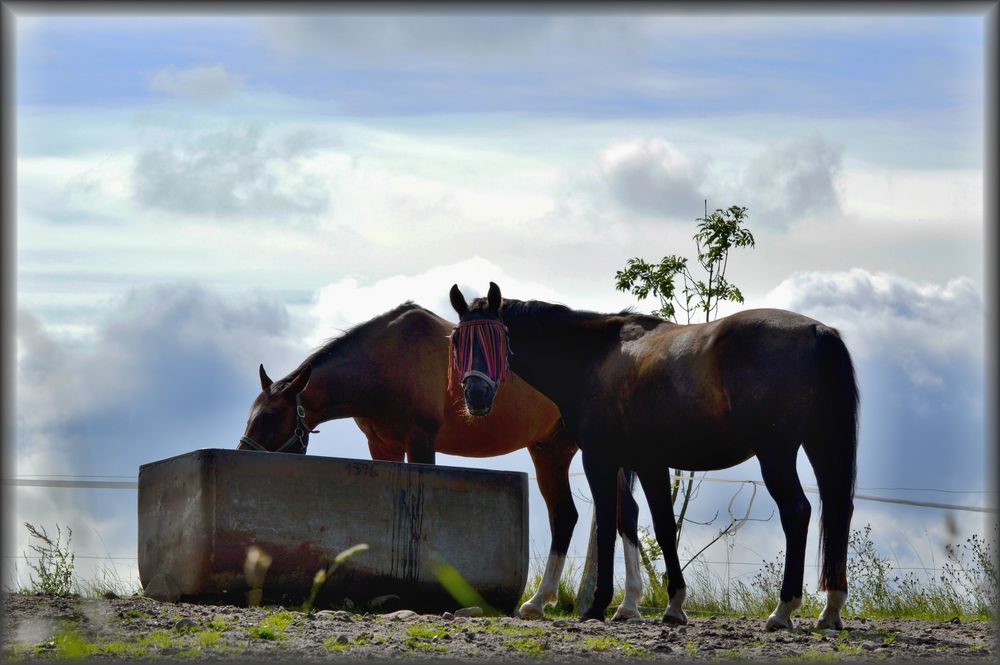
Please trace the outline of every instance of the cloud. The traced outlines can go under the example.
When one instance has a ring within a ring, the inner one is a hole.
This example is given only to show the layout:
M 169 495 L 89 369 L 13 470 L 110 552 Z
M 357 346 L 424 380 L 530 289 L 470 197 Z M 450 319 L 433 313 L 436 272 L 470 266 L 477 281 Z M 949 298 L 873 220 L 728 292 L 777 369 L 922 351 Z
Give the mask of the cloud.
M 580 58 L 599 50 L 602 55 L 594 61 L 620 60 L 648 47 L 650 36 L 644 23 L 615 17 L 567 17 L 482 15 L 448 16 L 420 15 L 412 16 L 375 15 L 363 16 L 335 15 L 319 16 L 311 15 L 298 17 L 270 17 L 261 23 L 262 34 L 270 47 L 282 55 L 309 58 L 324 57 L 335 59 L 339 65 L 357 68 L 368 67 L 463 69 L 473 63 L 477 66 L 519 67 L 529 62 L 535 67 L 557 65 L 578 68 Z
M 18 313 L 17 424 L 14 457 L 17 475 L 135 476 L 140 465 L 203 447 L 233 447 L 243 429 L 250 403 L 259 390 L 256 365 L 264 359 L 290 366 L 306 353 L 295 341 L 295 326 L 279 300 L 261 293 L 222 294 L 191 283 L 133 288 L 108 311 L 92 342 L 62 341 L 51 336 L 32 313 L 22 310 Z M 109 490 L 17 488 L 17 524 L 26 520 L 53 530 L 56 523 L 73 528 L 76 552 L 97 556 L 135 552 L 135 502 L 109 500 Z M 14 544 L 26 550 L 23 540 Z
M 149 85 L 150 90 L 199 102 L 216 102 L 230 97 L 244 88 L 244 77 L 230 73 L 222 63 L 181 68 L 169 66 L 157 72 L 150 78 Z
M 964 277 L 941 283 L 918 283 L 894 274 L 855 269 L 847 272 L 793 274 L 756 304 L 798 311 L 839 329 L 854 358 L 861 391 L 861 433 L 859 459 L 859 483 L 953 489 L 981 486 L 985 480 L 984 371 L 984 315 L 981 291 L 975 283 Z
M 652 139 L 624 141 L 611 145 L 599 154 L 599 168 L 604 181 L 614 198 L 621 204 L 637 212 L 655 216 L 667 216 L 690 217 L 693 213 L 702 212 L 707 165 L 703 160 L 691 159 L 669 143 L 661 139 Z
M 367 284 L 357 277 L 349 276 L 320 288 L 317 292 L 310 312 L 315 322 L 314 332 L 307 340 L 312 344 L 317 345 L 347 328 L 361 323 L 393 308 L 407 300 L 411 300 L 449 321 L 458 321 L 450 304 L 449 291 L 452 285 L 457 283 L 468 300 L 486 294 L 490 281 L 497 282 L 505 296 L 517 299 L 535 299 L 560 302 L 561 296 L 545 285 L 513 277 L 498 265 L 486 259 L 477 256 L 451 264 L 435 266 L 415 275 L 393 275 Z
M 144 207 L 168 212 L 227 217 L 243 217 L 280 216 L 284 222 L 290 217 L 314 217 L 329 210 L 330 200 L 323 174 L 311 169 L 307 159 L 312 153 L 312 137 L 294 133 L 281 137 L 266 137 L 259 127 L 250 126 L 243 128 L 231 128 L 201 135 L 184 144 L 145 149 L 137 155 L 132 175 L 133 194 L 137 203 Z
M 811 216 L 833 215 L 840 212 L 840 195 L 838 189 L 838 179 L 841 171 L 842 157 L 840 150 L 818 135 L 805 138 L 787 139 L 768 147 L 748 165 L 742 177 L 740 200 L 753 211 L 758 223 L 782 227 Z

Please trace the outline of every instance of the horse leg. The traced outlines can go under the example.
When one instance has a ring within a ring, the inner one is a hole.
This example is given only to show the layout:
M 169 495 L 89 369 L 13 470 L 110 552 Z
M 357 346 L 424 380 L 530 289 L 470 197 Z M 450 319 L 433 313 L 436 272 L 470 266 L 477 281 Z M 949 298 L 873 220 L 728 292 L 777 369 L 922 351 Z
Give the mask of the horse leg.
M 618 465 L 611 462 L 606 455 L 598 455 L 583 449 L 583 465 L 593 499 L 596 521 L 597 572 L 597 582 L 591 607 L 581 615 L 580 620 L 595 619 L 602 621 L 613 594 L 613 581 L 614 553 L 616 532 L 615 523 L 617 503 L 615 499 Z
M 668 580 L 667 589 L 669 601 L 662 619 L 664 623 L 686 624 L 688 620 L 683 610 L 683 604 L 686 597 L 686 589 L 677 552 L 676 537 L 676 522 L 673 512 L 673 506 L 670 495 L 670 487 L 666 471 L 648 470 L 637 474 L 648 502 L 653 523 L 656 539 L 663 553 Z
M 384 440 L 378 435 L 372 423 L 363 418 L 357 417 L 354 419 L 358 427 L 367 438 L 370 454 L 373 460 L 382 461 L 404 462 L 405 449 L 401 446 L 394 442 Z
M 786 549 L 783 578 L 778 605 L 766 621 L 766 630 L 793 629 L 791 614 L 801 606 L 802 600 L 805 552 L 811 507 L 801 487 L 796 468 L 797 446 L 789 451 L 771 454 L 757 455 L 765 485 L 778 507 L 781 523 L 786 539 Z
M 407 459 L 409 463 L 435 464 L 434 434 L 428 432 L 424 430 L 418 430 L 407 438 Z
M 528 450 L 534 464 L 538 486 L 548 510 L 551 535 L 551 544 L 544 572 L 537 591 L 519 610 L 519 617 L 526 619 L 537 619 L 544 617 L 544 607 L 557 601 L 559 584 L 565 563 L 567 550 L 578 518 L 568 478 L 569 467 L 577 448 L 575 442 L 560 438 L 528 446 Z
M 616 622 L 639 616 L 638 602 L 641 598 L 643 586 L 639 560 L 638 539 L 638 506 L 632 493 L 635 476 L 634 472 L 620 469 L 618 475 L 618 531 L 622 538 L 626 576 L 624 598 L 612 618 Z

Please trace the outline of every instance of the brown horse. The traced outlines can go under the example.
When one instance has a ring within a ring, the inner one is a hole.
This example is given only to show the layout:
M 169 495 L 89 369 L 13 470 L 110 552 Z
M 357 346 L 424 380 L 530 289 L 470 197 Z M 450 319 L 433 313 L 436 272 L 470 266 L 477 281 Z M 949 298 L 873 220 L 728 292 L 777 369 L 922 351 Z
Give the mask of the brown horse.
M 284 378 L 273 382 L 260 366 L 261 392 L 253 403 L 239 449 L 305 453 L 311 428 L 328 420 L 352 417 L 367 437 L 372 459 L 402 462 L 434 463 L 435 451 L 467 457 L 492 457 L 527 447 L 535 468 L 538 485 L 548 511 L 552 540 L 547 563 L 537 593 L 519 609 L 523 618 L 541 618 L 544 606 L 555 601 L 569 543 L 578 518 L 567 473 L 578 446 L 563 427 L 558 408 L 521 378 L 509 376 L 508 386 L 488 417 L 474 418 L 466 412 L 457 384 L 449 393 L 448 368 L 449 337 L 455 325 L 415 304 L 407 303 L 357 326 L 320 347 Z M 619 524 L 622 532 L 626 562 L 626 596 L 615 616 L 621 619 L 637 616 L 642 589 L 636 545 L 638 508 L 631 493 L 631 476 L 619 479 Z
M 514 351 L 509 366 L 556 403 L 571 434 L 579 441 L 597 520 L 598 581 L 593 604 L 581 618 L 603 618 L 612 593 L 615 476 L 620 467 L 635 469 L 648 501 L 656 535 L 667 565 L 669 603 L 663 621 L 684 623 L 685 586 L 676 550 L 676 525 L 669 493 L 669 469 L 710 470 L 731 467 L 756 455 L 766 487 L 777 505 L 786 539 L 784 576 L 778 606 L 768 619 L 767 629 L 791 628 L 791 613 L 801 605 L 806 540 L 811 508 L 801 488 L 796 469 L 797 451 L 802 445 L 814 469 L 822 503 L 820 588 L 829 591 L 819 627 L 842 628 L 841 612 L 847 593 L 846 561 L 856 470 L 858 391 L 851 356 L 836 330 L 799 314 L 773 309 L 749 310 L 708 323 L 680 325 L 637 313 L 599 314 L 536 301 L 503 300 L 496 284 L 491 283 L 488 295 L 468 305 L 456 284 L 451 291 L 451 303 L 460 316 L 455 345 L 469 345 L 465 395 L 471 413 L 481 412 L 506 392 L 482 377 L 509 355 L 503 344 L 483 347 L 472 330 L 503 329 Z

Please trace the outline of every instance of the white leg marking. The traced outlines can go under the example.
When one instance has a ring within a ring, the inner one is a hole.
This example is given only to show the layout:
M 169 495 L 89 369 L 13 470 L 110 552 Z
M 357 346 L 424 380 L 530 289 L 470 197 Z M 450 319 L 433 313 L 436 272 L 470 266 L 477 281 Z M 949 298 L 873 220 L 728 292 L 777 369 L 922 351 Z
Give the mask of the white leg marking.
M 527 619 L 538 619 L 544 617 L 544 607 L 555 602 L 557 598 L 558 588 L 566 558 L 565 555 L 554 554 L 550 552 L 543 575 L 536 593 L 526 602 L 522 606 L 519 611 L 520 618 Z
M 802 606 L 802 596 L 792 598 L 789 602 L 779 601 L 776 609 L 772 612 L 767 621 L 766 626 L 766 631 L 774 631 L 782 628 L 787 629 L 792 629 L 793 625 L 791 619 L 791 614 Z
M 686 589 L 682 588 L 677 590 L 674 595 L 670 597 L 668 605 L 662 619 L 666 623 L 673 623 L 682 625 L 687 624 L 688 619 L 682 608 L 683 603 L 686 597 Z
M 843 624 L 840 612 L 846 603 L 847 595 L 847 591 L 828 591 L 826 606 L 817 622 L 816 627 L 820 629 L 830 629 L 839 630 L 843 629 Z
M 628 538 L 622 537 L 623 545 L 626 577 L 624 598 L 611 620 L 624 620 L 634 617 L 639 617 L 638 603 L 641 598 L 643 587 L 640 567 L 638 547 L 630 542 Z

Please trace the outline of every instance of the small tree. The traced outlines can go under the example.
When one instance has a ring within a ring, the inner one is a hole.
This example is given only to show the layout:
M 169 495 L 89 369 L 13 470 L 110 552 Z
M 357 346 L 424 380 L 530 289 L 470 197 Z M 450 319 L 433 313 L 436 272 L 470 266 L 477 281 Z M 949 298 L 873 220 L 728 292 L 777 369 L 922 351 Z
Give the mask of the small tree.
M 689 268 L 687 259 L 678 255 L 664 256 L 659 263 L 651 264 L 640 258 L 629 258 L 625 269 L 616 272 L 616 288 L 621 291 L 631 292 L 641 300 L 653 295 L 659 299 L 660 307 L 652 312 L 654 316 L 677 322 L 677 308 L 683 310 L 689 324 L 697 312 L 703 312 L 705 322 L 710 321 L 717 313 L 719 302 L 723 300 L 744 303 L 743 296 L 739 289 L 725 278 L 729 252 L 732 247 L 755 247 L 755 241 L 751 232 L 744 227 L 748 208 L 734 205 L 725 210 L 719 209 L 698 219 L 697 231 L 693 238 L 696 244 L 699 263 L 708 276 L 706 280 L 695 279 Z M 683 280 L 680 294 L 678 294 L 675 282 L 677 275 Z

